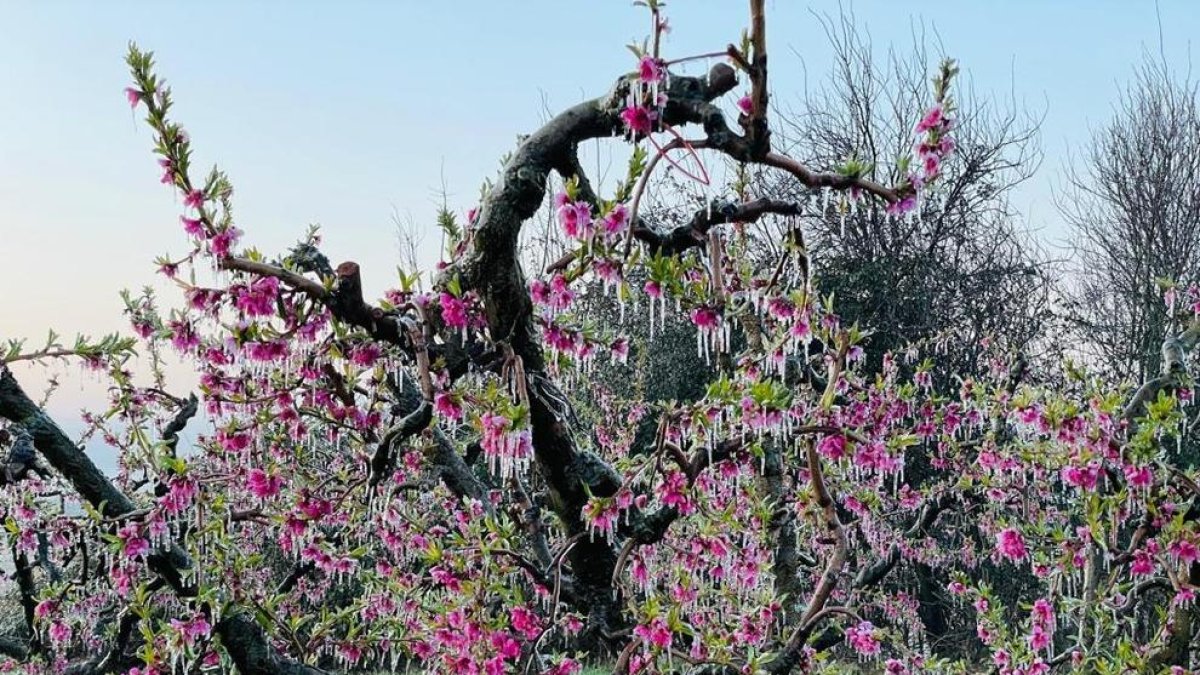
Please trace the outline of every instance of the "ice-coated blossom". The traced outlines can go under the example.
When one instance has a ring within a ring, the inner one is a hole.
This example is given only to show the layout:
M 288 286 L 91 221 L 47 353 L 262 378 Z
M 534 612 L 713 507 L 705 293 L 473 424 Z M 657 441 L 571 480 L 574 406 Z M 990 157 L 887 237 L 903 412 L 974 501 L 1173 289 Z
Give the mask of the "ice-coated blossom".
M 130 558 L 141 558 L 148 554 L 150 550 L 150 543 L 141 533 L 141 529 L 138 523 L 134 522 L 123 527 L 118 531 L 117 535 L 122 545 L 122 551 L 125 557 Z
M 942 124 L 943 118 L 943 107 L 939 104 L 929 109 L 918 123 L 915 130 L 919 133 L 925 133 L 938 127 Z
M 382 350 L 378 344 L 374 342 L 366 342 L 357 345 L 351 349 L 349 356 L 350 363 L 360 367 L 370 367 L 374 365 L 382 355 Z
M 838 460 L 846 456 L 846 437 L 841 434 L 830 434 L 825 436 L 819 441 L 817 449 L 820 454 L 830 460 Z
M 622 110 L 620 117 L 628 130 L 635 135 L 648 135 L 652 132 L 654 124 L 657 119 L 657 112 L 643 105 L 631 105 Z
M 202 238 L 205 234 L 203 222 L 200 218 L 192 218 L 185 216 L 181 216 L 180 219 L 186 233 L 190 236 L 197 238 Z
M 51 642 L 55 644 L 64 644 L 71 640 L 73 633 L 72 628 L 65 622 L 60 620 L 56 620 L 51 623 L 48 633 Z
M 180 352 L 190 352 L 200 345 L 200 338 L 193 325 L 190 321 L 180 320 L 171 320 L 168 324 L 171 334 L 171 342 L 175 349 Z
M 1189 539 L 1178 539 L 1168 544 L 1168 551 L 1173 558 L 1184 564 L 1190 564 L 1196 562 L 1200 557 L 1200 548 Z
M 890 203 L 887 207 L 887 212 L 892 215 L 899 216 L 906 214 L 913 210 L 917 204 L 917 197 L 913 194 L 908 194 Z
M 1140 466 L 1132 465 L 1128 465 L 1123 469 L 1126 479 L 1131 487 L 1138 488 L 1147 488 L 1152 484 L 1154 476 L 1151 468 L 1147 465 Z
M 996 550 L 1002 556 L 1010 560 L 1017 561 L 1026 558 L 1028 554 L 1024 539 L 1020 533 L 1015 528 L 1006 528 L 998 533 L 996 540 Z
M 713 329 L 720 325 L 720 315 L 716 309 L 708 306 L 703 306 L 695 308 L 691 312 L 691 320 L 698 328 L 705 329 Z
M 171 619 L 169 623 L 172 629 L 175 630 L 182 643 L 189 646 L 196 644 L 201 640 L 208 637 L 211 632 L 211 625 L 208 620 L 204 615 L 196 615 L 187 620 Z
M 614 360 L 624 364 L 628 358 L 629 350 L 629 339 L 621 337 L 615 340 L 610 345 L 610 352 Z
M 276 310 L 275 303 L 277 299 L 279 290 L 279 281 L 274 277 L 259 277 L 246 286 L 235 286 L 232 290 L 235 294 L 235 306 L 249 316 L 256 317 L 269 316 L 274 314 Z
M 589 237 L 592 231 L 592 219 L 591 206 L 585 202 L 575 202 L 564 199 L 559 205 L 557 213 L 559 221 L 565 235 L 570 238 L 575 239 Z
M 184 206 L 195 209 L 201 209 L 206 199 L 204 192 L 198 189 L 194 189 L 185 193 L 184 200 Z
M 210 248 L 213 256 L 218 259 L 224 259 L 231 255 L 233 247 L 239 241 L 242 231 L 235 227 L 230 227 L 215 234 L 210 241 Z
M 163 158 L 159 160 L 159 166 L 163 169 L 163 173 L 160 179 L 160 183 L 169 185 L 174 183 L 175 170 L 172 162 L 169 159 Z
M 532 456 L 532 437 L 527 429 L 513 429 L 511 420 L 504 416 L 485 411 L 480 418 L 480 424 L 483 430 L 480 446 L 492 467 L 506 477 L 515 471 L 527 466 Z
M 560 273 L 556 273 L 551 279 L 549 286 L 548 299 L 547 305 L 555 310 L 560 311 L 569 308 L 575 297 L 574 292 L 569 288 L 569 283 L 564 275 Z
M 605 233 L 610 236 L 619 234 L 624 230 L 628 223 L 629 214 L 628 210 L 624 204 L 617 204 L 603 217 L 604 229 Z
M 640 624 L 634 628 L 634 634 L 639 638 L 649 645 L 659 649 L 669 649 L 673 641 L 672 632 L 664 619 L 660 617 L 656 617 L 647 624 Z
M 466 303 L 459 298 L 446 292 L 442 292 L 439 297 L 442 319 L 447 327 L 455 329 L 465 328 L 468 324 L 468 316 Z
M 660 60 L 650 55 L 646 55 L 639 60 L 638 75 L 641 82 L 646 84 L 659 82 L 663 80 L 665 73 L 665 69 Z
M 262 469 L 258 468 L 254 468 L 248 472 L 246 481 L 247 489 L 256 497 L 260 499 L 268 499 L 278 494 L 283 486 L 284 482 L 281 476 L 273 475 Z
M 532 611 L 522 606 L 515 606 L 510 611 L 510 619 L 513 629 L 524 635 L 528 639 L 532 639 L 537 637 L 541 631 L 541 623 L 537 615 Z
M 437 392 L 434 397 L 434 403 L 435 409 L 439 416 L 451 421 L 458 422 L 462 420 L 463 416 L 463 411 L 462 407 L 454 395 L 447 392 Z
M 881 650 L 881 646 L 875 635 L 875 626 L 869 621 L 862 621 L 857 624 L 846 629 L 845 634 L 847 642 L 855 651 L 864 656 L 877 656 Z

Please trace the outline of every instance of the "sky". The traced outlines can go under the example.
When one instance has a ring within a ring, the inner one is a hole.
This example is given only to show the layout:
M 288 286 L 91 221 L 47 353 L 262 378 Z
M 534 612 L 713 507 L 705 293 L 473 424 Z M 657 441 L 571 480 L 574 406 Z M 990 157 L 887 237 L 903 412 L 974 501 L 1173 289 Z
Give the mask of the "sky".
M 481 181 L 495 173 L 501 156 L 551 112 L 602 93 L 635 63 L 624 45 L 646 36 L 647 13 L 626 0 L 494 0 L 304 1 L 112 2 L 0 0 L 0 269 L 6 289 L 0 296 L 0 337 L 39 340 L 50 327 L 65 335 L 126 330 L 118 289 L 164 284 L 154 273 L 154 257 L 184 250 L 179 199 L 159 183 L 148 130 L 125 100 L 125 49 L 131 40 L 156 53 L 158 71 L 174 89 L 175 116 L 193 137 L 195 167 L 222 166 L 235 186 L 235 215 L 248 243 L 268 252 L 280 252 L 314 223 L 321 224 L 330 259 L 359 261 L 368 290 L 389 285 L 398 259 L 395 218 L 412 221 L 435 248 L 433 219 L 442 191 L 460 212 L 472 206 Z M 1068 235 L 1054 207 L 1052 188 L 1069 158 L 1109 116 L 1119 89 L 1148 51 L 1161 56 L 1180 74 L 1191 70 L 1190 36 L 1200 34 L 1200 2 L 1125 0 L 855 0 L 766 0 L 774 101 L 796 104 L 803 89 L 829 71 L 830 50 L 815 14 L 852 10 L 877 47 L 907 47 L 921 25 L 962 65 L 965 86 L 1046 114 L 1042 127 L 1043 167 L 1014 199 L 1026 226 L 1054 246 Z M 671 0 L 666 8 L 672 28 L 663 47 L 666 58 L 716 51 L 737 40 L 747 21 L 746 3 L 735 0 Z M 101 403 L 102 390 L 68 366 L 18 371 L 27 389 L 39 392 L 47 376 L 63 370 L 68 382 L 50 408 L 76 419 L 79 407 Z

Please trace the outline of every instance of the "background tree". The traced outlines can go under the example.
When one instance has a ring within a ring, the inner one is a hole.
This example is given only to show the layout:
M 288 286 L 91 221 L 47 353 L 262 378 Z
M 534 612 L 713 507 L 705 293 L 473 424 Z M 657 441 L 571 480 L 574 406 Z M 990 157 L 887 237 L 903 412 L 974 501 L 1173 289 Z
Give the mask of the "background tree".
M 1200 279 L 1200 132 L 1196 82 L 1171 73 L 1165 65 L 1148 59 L 1138 70 L 1115 104 L 1113 117 L 1095 131 L 1090 144 L 1069 168 L 1059 204 L 1071 228 L 1075 259 L 1071 300 L 1079 346 L 1089 364 L 1128 381 L 1140 381 L 1159 372 L 1163 360 L 1159 348 L 1165 335 L 1180 329 L 1164 300 L 1164 282 L 1176 283 L 1181 290 Z
M 987 339 L 1014 353 L 1026 350 L 1049 321 L 1050 268 L 1009 201 L 1015 188 L 1029 179 L 1040 166 L 1039 119 L 1016 105 L 978 96 L 967 86 L 958 98 L 954 154 L 941 166 L 942 179 L 926 191 L 908 218 L 890 218 L 879 205 L 855 206 L 836 194 L 815 196 L 802 222 L 822 291 L 836 295 L 840 314 L 872 331 L 865 345 L 869 363 L 877 368 L 883 353 L 926 342 L 926 353 L 937 353 L 935 377 L 979 372 L 987 367 L 982 346 Z M 909 46 L 877 50 L 849 12 L 834 17 L 820 15 L 834 60 L 831 72 L 820 74 L 795 108 L 778 96 L 779 141 L 789 152 L 886 182 L 898 180 L 906 168 L 895 160 L 909 155 L 913 131 L 930 101 L 928 73 L 936 61 L 922 34 Z M 788 177 L 769 173 L 751 186 L 751 193 L 802 199 L 807 191 Z

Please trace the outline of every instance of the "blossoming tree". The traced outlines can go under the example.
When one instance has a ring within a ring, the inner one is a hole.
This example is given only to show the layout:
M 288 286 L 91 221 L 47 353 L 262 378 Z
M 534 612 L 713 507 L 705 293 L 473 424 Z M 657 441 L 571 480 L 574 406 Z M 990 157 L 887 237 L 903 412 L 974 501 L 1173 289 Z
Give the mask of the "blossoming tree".
M 1200 323 L 1164 343 L 1164 372 L 1131 394 L 1076 373 L 1067 388 L 1041 388 L 1020 359 L 996 354 L 992 374 L 944 392 L 931 387 L 929 363 L 888 356 L 877 374 L 861 370 L 866 327 L 844 325 L 811 280 L 801 217 L 843 204 L 907 218 L 953 148 L 952 62 L 939 71 L 898 186 L 882 185 L 854 158 L 826 173 L 772 149 L 764 1 L 750 0 L 750 29 L 705 76 L 679 74 L 693 58 L 662 55 L 662 3 L 648 0 L 652 34 L 610 92 L 560 113 L 522 141 L 463 226 L 442 214 L 451 243 L 427 294 L 407 275 L 377 303 L 365 300 L 357 263 L 329 264 L 314 231 L 282 256 L 258 252 L 234 223 L 230 182 L 217 170 L 202 178 L 191 166 L 191 139 L 174 119 L 171 95 L 148 54 L 131 46 L 129 104 L 145 111 L 166 186 L 182 195 L 185 254 L 158 262 L 183 293 L 182 309 L 164 310 L 151 294 L 125 297 L 136 340 L 116 338 L 30 350 L 12 343 L 4 362 L 78 357 L 112 380 L 107 410 L 87 417 L 90 432 L 121 453 L 120 473 L 106 477 L 0 364 L 0 416 L 28 430 L 51 473 L 7 476 L 1 498 L 29 634 L 1 648 L 27 672 L 238 672 L 246 674 L 396 669 L 464 673 L 576 673 L 589 662 L 617 672 L 845 672 L 847 660 L 887 673 L 964 672 L 979 665 L 941 659 L 927 646 L 905 574 L 915 564 L 934 566 L 954 578 L 947 591 L 974 609 L 983 658 L 1000 673 L 1183 671 L 1197 622 L 1196 481 L 1170 462 L 1169 443 L 1187 421 L 1186 354 L 1200 336 Z M 601 424 L 583 429 L 569 402 L 599 360 L 624 363 L 629 347 L 619 323 L 596 328 L 572 311 L 582 280 L 598 278 L 636 313 L 680 314 L 694 323 L 698 349 L 719 365 L 702 398 L 662 406 L 652 443 L 632 448 L 632 427 L 648 410 L 637 400 L 605 399 Z M 668 229 L 641 217 L 637 205 L 664 163 L 705 184 L 711 161 L 786 172 L 814 191 L 799 203 L 729 190 Z M 549 269 L 531 279 L 518 256 L 522 226 L 543 206 L 550 184 L 561 184 L 550 207 L 571 246 Z M 606 194 L 589 180 L 576 153 L 593 138 L 635 145 L 627 175 Z M 761 266 L 742 254 L 747 229 L 769 218 L 788 225 L 780 259 Z M 167 349 L 183 356 L 201 376 L 198 398 L 173 394 L 158 365 Z M 986 560 L 1032 580 L 1027 598 L 999 596 L 977 572 Z M 905 458 L 918 447 L 934 466 L 919 485 L 905 481 Z M 205 427 L 191 448 L 180 447 L 179 433 L 201 411 Z M 135 347 L 153 365 L 146 379 L 129 372 Z M 1175 307 L 1189 317 L 1200 299 Z

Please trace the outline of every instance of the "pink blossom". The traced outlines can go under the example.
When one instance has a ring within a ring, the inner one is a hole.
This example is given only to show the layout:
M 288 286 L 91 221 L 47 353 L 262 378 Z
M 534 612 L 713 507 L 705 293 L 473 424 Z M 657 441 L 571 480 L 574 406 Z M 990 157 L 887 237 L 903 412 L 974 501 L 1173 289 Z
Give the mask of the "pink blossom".
M 1063 468 L 1061 472 L 1064 481 L 1068 484 L 1082 489 L 1088 491 L 1094 490 L 1098 482 L 1100 470 L 1098 466 L 1092 465 L 1081 467 L 1071 465 Z
M 639 79 L 644 83 L 649 83 L 660 82 L 664 77 L 665 72 L 660 61 L 652 56 L 648 55 L 642 57 L 639 62 Z
M 447 327 L 452 328 L 465 328 L 468 324 L 468 317 L 466 304 L 460 299 L 446 292 L 442 292 L 439 297 L 440 301 L 442 318 Z
M 190 321 L 173 320 L 168 323 L 168 327 L 172 333 L 171 341 L 176 350 L 183 352 L 189 352 L 195 349 L 200 343 L 199 335 L 195 331 Z
M 1168 550 L 1172 557 L 1185 564 L 1190 564 L 1196 561 L 1200 556 L 1200 551 L 1194 543 L 1187 539 L 1177 539 L 1168 546 Z
M 73 632 L 69 625 L 64 622 L 56 619 L 51 625 L 49 631 L 49 637 L 51 642 L 55 644 L 62 644 L 67 642 L 72 638 Z
M 382 350 L 374 341 L 357 345 L 351 350 L 349 355 L 351 363 L 357 366 L 364 367 L 369 367 L 373 366 L 382 354 Z
M 831 434 L 823 437 L 818 445 L 818 452 L 823 456 L 831 460 L 838 460 L 846 456 L 846 437 L 840 434 Z
M 793 323 L 789 332 L 791 336 L 800 340 L 806 341 L 811 338 L 811 325 L 806 317 L 801 316 Z
M 602 280 L 610 284 L 615 284 L 621 281 L 621 263 L 615 260 L 605 258 L 597 260 L 594 264 L 594 268 L 597 276 Z
M 752 114 L 753 110 L 753 103 L 751 97 L 748 95 L 743 95 L 737 102 L 737 106 L 740 111 L 747 116 Z
M 141 536 L 139 527 L 137 523 L 130 523 L 118 531 L 118 537 L 122 542 L 124 555 L 130 559 L 135 559 L 143 557 L 150 552 L 150 542 Z
M 167 493 L 160 498 L 159 502 L 164 512 L 169 515 L 178 515 L 191 505 L 198 492 L 198 486 L 194 480 L 176 476 L 169 481 Z
M 845 634 L 847 642 L 855 651 L 865 656 L 873 656 L 878 655 L 881 649 L 880 644 L 874 634 L 874 627 L 872 623 L 868 621 L 863 621 L 855 626 L 846 629 Z
M 657 113 L 645 106 L 639 105 L 630 105 L 623 110 L 620 114 L 621 119 L 629 130 L 635 135 L 649 135 L 653 129 L 653 125 L 657 117 Z
M 530 289 L 531 297 L 534 303 L 540 305 L 549 305 L 549 285 L 545 282 L 539 279 L 535 279 L 530 284 Z
M 198 615 L 188 620 L 183 621 L 173 618 L 170 622 L 171 627 L 179 634 L 184 644 L 188 645 L 192 645 L 209 635 L 211 631 L 211 626 L 206 617 L 202 615 Z
M 254 496 L 260 499 L 267 499 L 274 496 L 279 493 L 283 483 L 282 477 L 270 474 L 259 468 L 254 468 L 248 473 L 246 483 L 249 490 Z
M 537 637 L 541 630 L 541 623 L 537 615 L 525 607 L 521 606 L 515 606 L 510 611 L 510 619 L 513 629 L 523 634 L 528 639 L 533 639 Z
M 174 178 L 175 174 L 173 164 L 169 159 L 164 158 L 158 160 L 160 166 L 163 170 L 163 173 L 160 179 L 160 183 L 169 185 L 174 183 Z
M 189 208 L 200 209 L 203 205 L 206 199 L 204 193 L 198 189 L 193 189 L 185 194 L 184 201 L 184 205 Z
M 239 309 L 248 315 L 253 317 L 270 316 L 275 313 L 275 303 L 278 296 L 279 284 L 278 279 L 271 277 L 258 277 L 248 286 L 236 287 L 235 304 Z
M 35 607 L 34 612 L 34 618 L 37 620 L 43 620 L 57 611 L 59 604 L 57 600 L 51 599 L 40 601 Z
M 351 664 L 356 664 L 362 658 L 363 654 L 362 648 L 353 643 L 348 642 L 340 644 L 337 648 L 337 652 L 346 663 Z
M 132 87 L 126 87 L 124 92 L 131 108 L 136 108 L 141 101 L 143 94 L 144 93 Z
M 785 297 L 776 296 L 769 299 L 767 303 L 767 308 L 770 315 L 776 318 L 785 320 L 793 317 L 796 311 L 795 305 L 790 300 Z
M 1153 473 L 1149 466 L 1146 465 L 1139 467 L 1135 465 L 1127 465 L 1124 469 L 1125 476 L 1130 486 L 1137 488 L 1147 488 L 1153 481 Z
M 910 194 L 890 203 L 887 207 L 887 213 L 894 216 L 901 216 L 913 210 L 916 206 L 917 200 L 915 195 Z
M 689 515 L 695 511 L 695 505 L 689 495 L 689 485 L 686 475 L 679 471 L 672 471 L 661 484 L 660 491 L 660 497 L 665 505 L 676 508 L 682 515 Z
M 569 283 L 561 273 L 557 273 L 551 278 L 549 289 L 549 305 L 552 309 L 561 311 L 569 308 L 574 299 L 575 295 L 573 291 L 569 288 Z
M 606 234 L 613 235 L 619 233 L 624 229 L 628 222 L 628 210 L 624 204 L 616 204 L 604 218 L 604 226 Z
M 934 177 L 939 173 L 941 161 L 937 155 L 933 154 L 929 154 L 923 158 L 923 169 L 926 180 L 932 179 Z
M 297 506 L 301 513 L 309 520 L 319 520 L 331 514 L 332 512 L 332 504 L 327 500 L 314 497 L 308 494 L 304 494 L 301 498 Z
M 621 337 L 615 340 L 610 345 L 610 352 L 614 360 L 625 364 L 629 351 L 629 339 Z
M 233 247 L 238 241 L 242 233 L 238 228 L 231 226 L 213 236 L 210 242 L 210 249 L 212 253 L 216 258 L 221 259 L 227 258 L 231 253 Z
M 997 551 L 1003 556 L 1013 561 L 1025 559 L 1028 554 L 1024 540 L 1021 534 L 1015 528 L 1008 528 L 1001 531 L 997 536 Z
M 435 409 L 439 416 L 457 422 L 462 420 L 463 416 L 463 411 L 462 407 L 452 395 L 446 392 L 436 392 L 434 399 L 434 403 Z
M 715 329 L 720 323 L 720 315 L 715 309 L 706 305 L 692 309 L 691 316 L 692 321 L 699 329 Z
M 664 619 L 660 617 L 654 619 L 648 624 L 640 624 L 634 628 L 634 634 L 641 639 L 647 644 L 662 649 L 669 649 L 672 643 L 672 632 Z
M 591 225 L 592 216 L 590 205 L 584 202 L 576 202 L 566 201 L 558 207 L 558 218 L 565 234 L 571 238 L 583 238 L 589 236 L 592 230 Z
M 1131 574 L 1138 576 L 1147 576 L 1153 573 L 1154 569 L 1154 564 L 1151 556 L 1146 550 L 1139 550 L 1134 555 L 1134 559 L 1130 569 Z
M 943 109 L 940 104 L 932 107 L 923 117 L 916 126 L 917 133 L 925 133 L 939 126 L 943 120 Z
M 246 355 L 251 361 L 264 362 L 272 362 L 281 360 L 288 354 L 289 348 L 289 343 L 283 339 L 277 339 L 268 341 L 258 341 L 247 343 L 245 346 Z
M 181 216 L 180 219 L 184 227 L 185 232 L 190 236 L 197 238 L 203 237 L 205 233 L 204 231 L 203 220 L 196 218 L 190 218 L 186 216 Z

